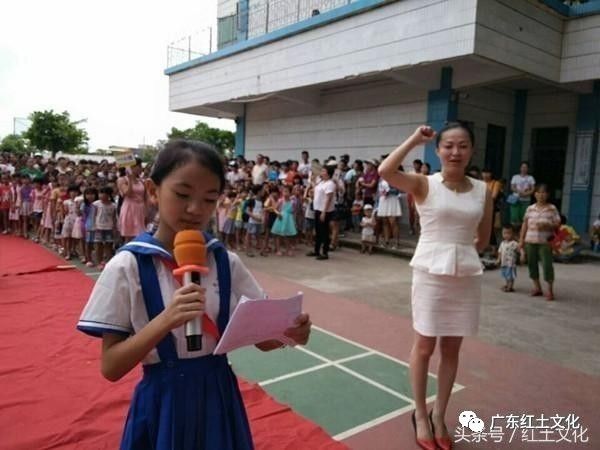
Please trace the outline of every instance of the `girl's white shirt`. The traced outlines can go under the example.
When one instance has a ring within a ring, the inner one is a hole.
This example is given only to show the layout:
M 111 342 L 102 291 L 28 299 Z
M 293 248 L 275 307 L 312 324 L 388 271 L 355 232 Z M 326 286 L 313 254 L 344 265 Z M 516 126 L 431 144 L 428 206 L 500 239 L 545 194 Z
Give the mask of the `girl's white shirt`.
M 142 293 L 137 262 L 134 255 L 128 251 L 123 251 L 116 254 L 109 262 L 98 279 L 80 318 L 78 325 L 99 330 L 108 329 L 131 334 L 138 332 L 148 324 L 148 316 Z M 235 253 L 228 252 L 231 276 L 230 316 L 242 295 L 252 299 L 266 298 L 265 292 Z M 216 325 L 219 311 L 219 290 L 215 258 L 210 252 L 207 259 L 209 273 L 202 277 L 201 285 L 206 289 L 206 311 Z M 192 358 L 212 353 L 216 345 L 216 340 L 205 332 L 203 336 L 202 351 L 188 353 L 183 325 L 171 331 L 175 338 L 176 347 L 179 358 Z M 157 257 L 152 257 L 156 268 L 162 298 L 165 307 L 171 302 L 175 290 L 182 287 L 173 276 L 170 269 Z M 142 364 L 151 364 L 161 361 L 155 348 L 143 359 Z

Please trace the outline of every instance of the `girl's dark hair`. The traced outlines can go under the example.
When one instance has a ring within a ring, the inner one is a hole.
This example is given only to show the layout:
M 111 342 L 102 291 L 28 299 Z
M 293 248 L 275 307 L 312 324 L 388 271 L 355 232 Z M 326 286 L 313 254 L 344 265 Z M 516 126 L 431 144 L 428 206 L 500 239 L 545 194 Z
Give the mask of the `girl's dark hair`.
M 119 167 L 118 169 L 118 173 L 120 177 L 122 177 L 126 176 L 127 172 L 126 174 L 126 168 L 124 167 Z
M 98 191 L 96 188 L 92 187 L 87 187 L 84 191 L 83 196 L 84 194 L 84 202 L 87 206 L 88 205 L 92 202 L 88 202 L 87 198 L 86 198 L 88 194 L 92 193 L 97 201 L 98 197 Z
M 446 123 L 444 127 L 439 131 L 436 137 L 436 147 L 439 147 L 440 142 L 443 134 L 447 131 L 454 129 L 462 129 L 466 131 L 469 137 L 472 146 L 474 147 L 475 143 L 475 137 L 473 132 L 469 126 L 464 122 L 457 121 L 451 122 Z
M 213 147 L 203 142 L 181 139 L 177 139 L 169 141 L 159 153 L 154 164 L 150 177 L 156 185 L 160 185 L 165 178 L 172 172 L 190 162 L 194 161 L 211 172 L 218 177 L 220 184 L 219 191 L 222 192 L 225 186 L 225 175 L 223 161 L 221 157 Z
M 68 188 L 67 192 L 69 193 L 73 191 L 78 193 L 80 192 L 80 188 L 79 185 L 76 184 L 72 184 L 68 186 Z
M 536 185 L 535 190 L 534 192 L 538 192 L 543 191 L 549 194 L 550 193 L 548 185 L 544 183 L 540 183 Z
M 113 192 L 112 188 L 108 186 L 103 186 L 105 187 L 100 188 L 99 193 L 102 194 L 106 194 L 109 198 L 110 201 L 112 201 L 112 198 Z
M 324 167 L 330 179 L 332 178 L 335 172 L 336 167 L 331 165 L 328 165 Z

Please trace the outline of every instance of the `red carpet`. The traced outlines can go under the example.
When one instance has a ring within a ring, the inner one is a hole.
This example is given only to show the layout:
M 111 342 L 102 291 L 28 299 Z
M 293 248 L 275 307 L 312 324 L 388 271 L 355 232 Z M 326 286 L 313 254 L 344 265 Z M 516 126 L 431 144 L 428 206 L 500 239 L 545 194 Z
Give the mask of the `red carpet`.
M 135 370 L 118 383 L 110 383 L 102 378 L 99 368 L 100 340 L 90 338 L 75 330 L 75 325 L 93 285 L 93 280 L 78 271 L 39 271 L 65 264 L 61 259 L 35 244 L 19 238 L 0 236 L 0 304 L 2 308 L 0 316 L 0 381 L 2 388 L 0 399 L 0 448 L 13 450 L 70 449 L 117 449 L 130 397 L 139 375 L 139 370 Z M 256 449 L 341 449 L 347 447 L 334 441 L 320 428 L 269 397 L 259 386 L 239 381 L 250 420 Z

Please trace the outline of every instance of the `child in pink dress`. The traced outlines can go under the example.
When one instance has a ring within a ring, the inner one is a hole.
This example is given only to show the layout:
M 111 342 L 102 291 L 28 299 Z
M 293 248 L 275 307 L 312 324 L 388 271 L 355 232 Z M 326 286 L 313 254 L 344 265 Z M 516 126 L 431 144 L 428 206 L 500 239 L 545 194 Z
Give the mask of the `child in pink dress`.
M 145 187 L 143 182 L 139 177 L 142 171 L 140 159 L 138 164 L 131 168 L 131 172 L 126 181 L 121 184 L 121 191 L 120 193 L 123 197 L 123 201 L 119 216 L 119 231 L 125 243 L 144 231 L 145 231 L 145 219 L 146 215 L 145 198 Z

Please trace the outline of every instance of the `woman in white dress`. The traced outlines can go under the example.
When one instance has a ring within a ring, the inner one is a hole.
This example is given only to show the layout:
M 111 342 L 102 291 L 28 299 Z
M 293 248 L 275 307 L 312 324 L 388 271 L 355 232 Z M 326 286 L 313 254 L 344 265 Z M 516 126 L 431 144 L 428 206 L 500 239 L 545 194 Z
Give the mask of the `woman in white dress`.
M 398 247 L 399 243 L 399 225 L 398 221 L 402 214 L 399 194 L 398 190 L 390 186 L 386 179 L 380 178 L 378 185 L 377 217 L 381 220 L 383 226 L 384 246 L 394 249 Z
M 410 359 L 410 373 L 416 408 L 412 418 L 418 445 L 424 449 L 451 449 L 451 442 L 444 418 L 457 371 L 459 352 L 463 337 L 476 334 L 478 328 L 481 293 L 482 266 L 477 255 L 489 244 L 493 207 L 491 196 L 484 183 L 466 176 L 465 171 L 473 154 L 474 138 L 472 131 L 460 123 L 450 123 L 438 133 L 428 126 L 421 126 L 380 165 L 379 172 L 393 187 L 413 195 L 420 218 L 421 234 L 413 259 L 412 309 L 415 337 Z M 413 148 L 435 140 L 436 151 L 441 163 L 441 172 L 428 176 L 400 172 L 396 170 Z M 438 370 L 438 391 L 433 409 L 428 415 L 425 402 L 429 361 L 438 340 L 441 354 Z

